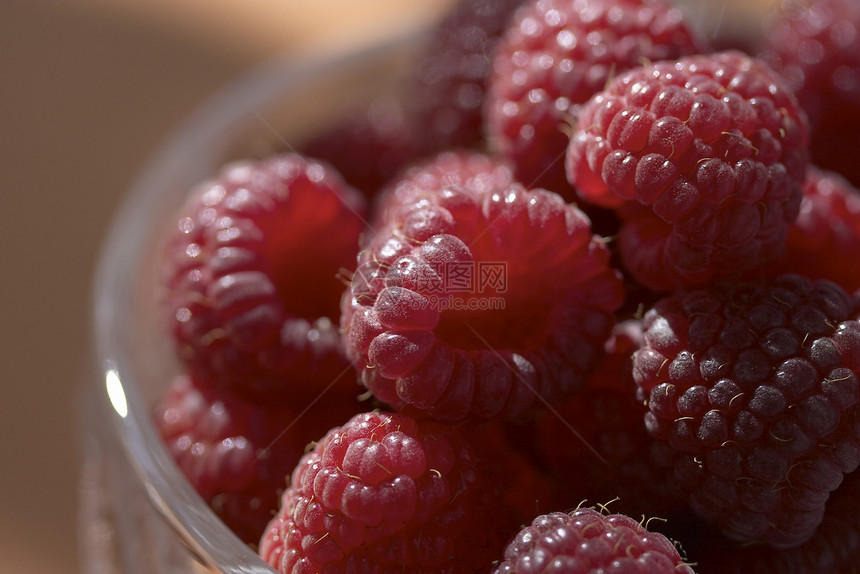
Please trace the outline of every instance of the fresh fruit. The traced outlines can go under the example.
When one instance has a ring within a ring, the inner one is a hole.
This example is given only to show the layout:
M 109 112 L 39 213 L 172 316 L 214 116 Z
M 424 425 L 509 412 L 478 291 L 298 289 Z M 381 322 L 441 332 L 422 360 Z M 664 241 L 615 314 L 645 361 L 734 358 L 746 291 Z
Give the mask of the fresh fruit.
M 846 179 L 809 162 L 810 140 L 819 137 L 824 115 L 853 130 L 848 106 L 836 105 L 807 121 L 805 94 L 788 67 L 826 70 L 818 55 L 856 42 L 853 6 L 830 0 L 812 4 L 785 3 L 783 33 L 770 44 L 795 51 L 776 60 L 735 51 L 710 53 L 667 0 L 461 0 L 434 31 L 400 94 L 387 94 L 291 153 L 235 164 L 194 190 L 170 231 L 163 254 L 162 313 L 176 347 L 181 373 L 155 409 L 156 426 L 188 480 L 229 526 L 281 572 L 570 572 L 833 572 L 852 571 L 860 557 L 856 499 L 860 482 L 860 273 L 853 266 L 860 200 Z M 566 181 L 551 185 L 550 159 L 562 154 Z M 839 67 L 816 84 L 836 85 L 850 75 L 851 63 Z M 830 23 L 791 46 L 789 27 L 812 27 Z M 602 512 L 579 507 L 600 502 Z
M 178 375 L 162 395 L 152 414 L 156 429 L 183 473 L 197 492 L 241 539 L 251 544 L 256 544 L 269 520 L 278 507 L 280 494 L 286 486 L 285 480 L 304 452 L 305 445 L 343 418 L 359 411 L 359 401 L 343 399 L 325 401 L 325 411 L 304 417 L 298 408 L 281 403 L 266 405 L 255 404 L 228 390 L 213 388 L 186 375 Z
M 570 513 L 554 512 L 536 517 L 529 526 L 524 527 L 506 547 L 503 561 L 493 570 L 494 574 L 541 574 L 550 573 L 579 574 L 593 574 L 605 572 L 623 572 L 633 574 L 671 574 L 692 573 L 693 569 L 683 559 L 671 541 L 659 533 L 649 532 L 643 524 L 623 514 L 605 514 L 592 508 L 580 508 Z
M 860 473 L 854 472 L 845 476 L 844 481 L 828 500 L 823 520 L 813 536 L 805 543 L 789 549 L 778 549 L 765 545 L 740 545 L 722 539 L 712 532 L 698 544 L 688 550 L 698 558 L 697 574 L 757 574 L 763 572 L 770 572 L 786 574 L 855 574 L 860 560 Z
M 496 519 L 496 505 L 487 499 L 489 484 L 472 450 L 456 430 L 431 421 L 417 421 L 406 415 L 382 412 L 370 412 L 357 415 L 342 426 L 333 428 L 297 465 L 277 516 L 272 519 L 261 541 L 260 553 L 266 562 L 283 574 L 354 572 L 397 573 L 402 572 L 472 572 L 489 563 L 493 555 L 500 552 L 508 533 Z
M 566 178 L 564 164 L 565 153 L 578 106 L 603 89 L 613 76 L 647 62 L 672 59 L 705 51 L 704 42 L 696 37 L 686 22 L 682 11 L 671 2 L 659 0 L 528 0 L 513 16 L 496 50 L 484 105 L 485 125 L 489 146 L 515 164 L 517 178 L 528 187 L 541 187 L 557 192 L 570 201 L 576 197 Z
M 360 190 L 371 201 L 384 184 L 396 173 L 423 153 L 419 143 L 422 135 L 404 109 L 404 104 L 396 94 L 387 94 L 373 98 L 369 103 L 358 103 L 349 109 L 344 120 L 336 123 L 328 129 L 314 135 L 298 149 L 301 154 L 333 164 L 346 181 Z
M 647 432 L 644 421 L 647 409 L 636 396 L 636 388 L 631 371 L 631 355 L 641 345 L 641 320 L 628 320 L 617 325 L 607 345 L 606 357 L 597 370 L 586 380 L 584 390 L 566 401 L 559 401 L 539 414 L 536 419 L 530 443 L 538 463 L 556 483 L 560 508 L 574 506 L 583 500 L 594 501 L 614 500 L 612 506 L 615 511 L 633 516 L 657 516 L 675 523 L 675 518 L 689 511 L 686 500 L 663 479 L 662 470 L 650 461 L 651 444 L 655 441 Z
M 860 185 L 860 170 L 855 159 L 860 150 L 856 134 L 860 127 L 860 4 L 854 0 L 783 0 L 765 21 L 760 57 L 784 77 L 789 88 L 794 91 L 810 118 L 813 130 L 810 145 L 812 161 L 823 168 L 838 172 L 847 178 L 856 186 Z
M 404 109 L 420 135 L 416 139 L 421 155 L 432 155 L 447 149 L 469 147 L 476 148 L 482 145 L 482 107 L 495 48 L 510 16 L 524 0 L 458 0 L 431 32 L 425 40 L 425 48 L 419 56 L 404 89 Z
M 789 224 L 797 218 L 807 163 L 807 123 L 803 111 L 775 73 L 759 61 L 741 53 L 732 51 L 646 65 L 620 75 L 582 107 L 566 158 L 567 175 L 583 200 L 617 210 L 622 220 L 619 243 L 622 262 L 635 280 L 656 291 L 703 284 L 714 279 L 748 270 L 782 254 Z
M 515 183 L 502 187 L 471 184 L 434 187 L 404 186 L 400 197 L 389 198 L 383 217 L 365 241 L 341 317 L 346 347 L 360 370 L 363 382 L 379 400 L 396 409 L 414 408 L 440 420 L 458 421 L 470 418 L 512 417 L 581 389 L 583 377 L 596 366 L 613 323 L 612 312 L 619 307 L 624 297 L 618 273 L 609 266 L 609 252 L 601 239 L 593 235 L 589 221 L 574 205 L 566 204 L 560 196 L 544 190 L 528 190 Z
M 677 292 L 659 301 L 644 317 L 644 345 L 634 353 L 633 376 L 648 407 L 645 419 L 649 433 L 661 443 L 666 471 L 688 495 L 692 508 L 735 540 L 766 543 L 782 549 L 808 541 L 822 520 L 828 497 L 860 463 L 860 413 L 857 372 L 860 367 L 860 301 L 829 281 L 814 281 L 795 275 L 784 275 L 766 283 L 726 283 L 702 289 Z
M 502 158 L 474 150 L 457 148 L 438 153 L 399 172 L 379 194 L 372 204 L 372 228 L 384 227 L 388 209 L 417 202 L 429 190 L 439 190 L 451 187 L 465 187 L 487 193 L 502 192 L 515 182 L 512 165 Z
M 168 235 L 162 260 L 163 313 L 180 359 L 197 378 L 210 384 L 269 399 L 285 397 L 285 389 L 293 400 L 316 396 L 335 381 L 353 388 L 337 327 L 342 283 L 336 275 L 353 264 L 360 234 L 364 230 L 365 202 L 358 192 L 344 183 L 332 166 L 295 154 L 283 154 L 256 161 L 251 160 L 228 165 L 215 180 L 203 183 L 190 195 Z
M 786 254 L 767 269 L 769 273 L 798 272 L 808 277 L 828 279 L 837 283 L 847 291 L 852 292 L 860 288 L 860 267 L 850 263 L 860 250 L 860 191 L 844 178 L 835 172 L 827 171 L 810 165 L 803 188 L 803 197 L 798 218 L 789 229 Z

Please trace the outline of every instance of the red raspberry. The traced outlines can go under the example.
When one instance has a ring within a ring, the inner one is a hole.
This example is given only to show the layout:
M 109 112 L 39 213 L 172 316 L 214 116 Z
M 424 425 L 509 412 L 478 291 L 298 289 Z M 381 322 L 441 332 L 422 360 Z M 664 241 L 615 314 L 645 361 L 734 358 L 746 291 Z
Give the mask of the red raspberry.
M 839 174 L 810 166 L 803 190 L 803 197 L 798 218 L 789 229 L 786 255 L 774 265 L 775 273 L 793 271 L 814 279 L 823 278 L 836 282 L 848 292 L 852 292 L 860 288 L 860 267 L 847 263 L 853 261 L 860 249 L 860 191 Z
M 711 55 L 686 57 L 676 62 L 660 62 L 625 72 L 583 105 L 566 160 L 567 174 L 583 200 L 619 210 L 622 219 L 620 245 L 622 261 L 636 280 L 655 290 L 668 290 L 676 286 L 692 286 L 753 267 L 782 253 L 789 224 L 797 217 L 807 162 L 807 120 L 792 94 L 782 86 L 780 77 L 761 62 L 738 52 L 725 52 Z
M 300 147 L 301 154 L 330 162 L 348 182 L 358 188 L 369 198 L 373 198 L 379 190 L 390 178 L 418 155 L 420 133 L 407 116 L 403 103 L 397 96 L 387 95 L 375 98 L 368 104 L 359 104 L 341 121 L 311 139 Z
M 854 0 L 782 0 L 766 21 L 764 29 L 764 43 L 760 56 L 785 77 L 788 87 L 796 92 L 798 99 L 809 115 L 813 129 L 811 141 L 812 160 L 821 167 L 836 171 L 848 177 L 854 185 L 860 185 L 860 170 L 855 159 L 860 150 L 856 135 L 860 127 L 860 4 Z
M 517 166 L 517 178 L 529 187 L 542 187 L 559 193 L 569 200 L 574 199 L 574 193 L 565 177 L 564 158 L 570 135 L 570 124 L 578 106 L 603 89 L 612 76 L 648 61 L 673 59 L 703 51 L 703 42 L 694 37 L 679 8 L 665 0 L 529 0 L 515 13 L 497 49 L 484 108 L 486 129 L 490 145 Z
M 860 473 L 856 471 L 845 476 L 843 483 L 831 496 L 827 503 L 824 518 L 815 533 L 807 542 L 791 549 L 777 549 L 764 545 L 738 545 L 713 537 L 703 539 L 690 550 L 699 560 L 699 574 L 758 574 L 762 572 L 793 573 L 853 573 L 860 562 Z
M 187 479 L 204 500 L 240 538 L 249 543 L 257 543 L 266 525 L 278 507 L 280 494 L 285 487 L 285 480 L 303 453 L 305 445 L 336 422 L 359 411 L 359 402 L 342 399 L 325 401 L 325 407 L 312 416 L 301 416 L 297 409 L 283 404 L 263 405 L 251 403 L 226 390 L 214 389 L 182 374 L 174 379 L 154 409 L 154 423 L 168 450 Z
M 600 572 L 623 572 L 633 574 L 670 574 L 693 573 L 692 567 L 685 563 L 673 543 L 663 535 L 649 531 L 637 521 L 623 514 L 603 514 L 591 508 L 581 508 L 569 513 L 555 512 L 539 516 L 519 532 L 505 549 L 504 560 L 493 570 L 494 574 L 540 574 L 554 572 L 569 574 L 588 574 Z
M 260 557 L 283 574 L 311 572 L 330 573 L 355 572 L 398 573 L 405 571 L 435 573 L 483 571 L 502 548 L 505 541 L 488 542 L 502 525 L 493 524 L 493 507 L 482 499 L 489 485 L 470 447 L 455 430 L 430 421 L 417 421 L 405 415 L 373 412 L 357 415 L 341 427 L 333 428 L 295 468 L 278 514 L 270 523 L 260 543 Z
M 681 516 L 688 508 L 682 497 L 668 487 L 648 457 L 654 440 L 647 433 L 643 420 L 646 409 L 636 397 L 636 386 L 633 380 L 631 353 L 640 346 L 642 321 L 630 320 L 618 324 L 606 346 L 607 354 L 600 366 L 587 380 L 583 391 L 570 399 L 538 415 L 535 425 L 536 432 L 531 445 L 565 496 L 563 506 L 575 505 L 583 500 L 596 501 L 618 500 L 613 502 L 613 508 L 630 515 L 658 515 L 662 518 Z
M 843 474 L 854 471 L 860 461 L 860 416 L 857 372 L 860 367 L 860 301 L 827 280 L 812 281 L 797 275 L 783 275 L 767 283 L 723 283 L 704 289 L 680 292 L 659 301 L 644 317 L 645 343 L 634 355 L 633 375 L 649 408 L 645 418 L 649 433 L 660 441 L 665 463 L 700 515 L 720 527 L 732 540 L 765 542 L 779 548 L 795 546 L 809 539 L 822 519 L 825 502 L 842 480 Z
M 289 387 L 291 398 L 317 395 L 342 373 L 347 364 L 336 324 L 343 284 L 336 278 L 339 271 L 352 265 L 364 225 L 364 199 L 328 165 L 295 154 L 284 154 L 259 161 L 230 164 L 216 179 L 199 186 L 189 198 L 168 237 L 162 261 L 165 315 L 179 354 L 195 375 L 213 384 L 271 397 Z
M 487 79 L 491 71 L 493 51 L 511 15 L 524 0 L 458 0 L 426 39 L 426 49 L 420 54 L 414 70 L 405 88 L 404 98 L 406 111 L 419 133 L 418 144 L 424 155 L 430 155 L 451 148 L 480 146 L 483 135 L 481 107 L 485 96 Z
M 388 209 L 417 202 L 426 191 L 461 186 L 487 191 L 502 191 L 515 183 L 512 164 L 497 156 L 491 156 L 476 150 L 462 149 L 453 149 L 445 151 L 412 165 L 393 178 L 391 182 L 375 199 L 373 205 L 373 227 L 380 227 L 384 225 Z
M 408 183 L 390 199 L 384 217 L 359 256 L 350 296 L 345 297 L 341 322 L 347 346 L 361 369 L 363 382 L 378 399 L 398 409 L 409 407 L 448 421 L 477 417 L 514 416 L 543 401 L 551 401 L 581 388 L 582 378 L 596 365 L 613 323 L 612 313 L 622 303 L 623 291 L 618 273 L 609 266 L 609 253 L 603 241 L 593 235 L 588 220 L 574 205 L 566 204 L 560 196 L 544 190 L 527 191 L 516 183 L 503 188 L 469 183 L 425 189 Z M 463 178 L 474 183 L 484 179 Z
M 571 504 L 566 485 L 564 489 L 560 489 L 550 473 L 540 466 L 535 455 L 535 436 L 531 429 L 531 421 L 502 421 L 492 420 L 463 424 L 456 427 L 473 448 L 483 470 L 488 476 L 500 505 L 508 512 L 510 523 L 518 526 L 529 522 L 538 514 Z M 578 498 L 573 504 L 581 502 L 582 498 Z

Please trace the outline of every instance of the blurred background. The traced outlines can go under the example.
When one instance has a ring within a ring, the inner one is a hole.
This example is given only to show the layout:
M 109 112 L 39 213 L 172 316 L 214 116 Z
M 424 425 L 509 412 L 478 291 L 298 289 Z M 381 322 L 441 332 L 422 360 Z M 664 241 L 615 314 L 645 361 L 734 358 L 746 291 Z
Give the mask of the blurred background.
M 346 50 L 439 15 L 449 0 L 326 0 L 254 1 L 191 0 L 41 2 L 0 0 L 0 232 L 0 470 L 0 571 L 18 574 L 77 573 L 76 514 L 79 451 L 75 431 L 75 402 L 86 369 L 90 280 L 102 234 L 125 189 L 156 146 L 188 114 L 210 94 L 262 60 L 281 54 L 298 59 L 322 52 Z
M 276 55 L 299 59 L 328 51 L 347 51 L 388 33 L 438 18 L 453 0 L 314 0 L 264 1 L 192 0 L 37 2 L 26 0 L 0 0 L 0 247 L 0 482 L 0 570 L 6 573 L 77 573 L 76 516 L 79 449 L 74 408 L 87 365 L 90 280 L 103 232 L 123 193 L 153 150 L 181 120 L 212 93 L 258 63 Z M 719 4 L 735 15 L 740 7 L 773 5 L 773 0 L 727 0 L 721 3 L 690 3 L 700 6 Z M 760 13 L 730 21 L 740 30 L 758 25 Z

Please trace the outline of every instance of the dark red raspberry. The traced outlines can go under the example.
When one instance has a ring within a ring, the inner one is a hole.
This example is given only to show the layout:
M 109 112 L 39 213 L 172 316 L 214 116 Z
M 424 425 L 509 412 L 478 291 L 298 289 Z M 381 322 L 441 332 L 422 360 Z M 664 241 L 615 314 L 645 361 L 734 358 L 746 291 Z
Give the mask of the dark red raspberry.
M 562 489 L 546 469 L 540 465 L 535 456 L 535 435 L 531 430 L 531 421 L 504 421 L 492 420 L 463 424 L 456 427 L 473 448 L 484 472 L 488 475 L 498 504 L 507 511 L 510 522 L 518 527 L 529 522 L 537 515 L 557 508 L 570 506 L 572 497 L 567 490 L 569 484 Z M 583 498 L 578 498 L 573 504 L 579 504 Z
M 734 51 L 684 58 L 676 62 L 661 62 L 626 71 L 581 107 L 577 128 L 568 148 L 567 175 L 584 201 L 619 210 L 622 219 L 620 245 L 621 258 L 635 280 L 655 290 L 703 284 L 715 278 L 750 269 L 783 252 L 789 224 L 797 217 L 807 162 L 807 121 L 794 96 L 783 87 L 781 78 L 760 61 Z
M 611 313 L 620 306 L 624 295 L 618 273 L 609 266 L 609 253 L 602 239 L 593 235 L 588 219 L 574 206 L 547 190 L 526 190 L 515 182 L 503 188 L 476 184 L 483 179 L 463 178 L 473 183 L 429 188 L 407 184 L 388 200 L 384 216 L 360 253 L 349 296 L 345 297 L 341 321 L 347 347 L 361 369 L 363 382 L 378 399 L 397 409 L 409 407 L 447 421 L 517 415 L 529 408 L 579 390 L 584 376 L 597 364 L 614 320 Z
M 287 154 L 227 166 L 217 178 L 198 187 L 189 198 L 168 235 L 162 260 L 164 312 L 181 359 L 199 379 L 259 396 L 274 396 L 287 388 L 292 399 L 316 395 L 334 381 L 347 366 L 337 325 L 343 283 L 336 277 L 341 270 L 352 268 L 364 222 L 365 202 L 358 192 L 347 185 L 329 165 L 294 154 Z M 341 377 L 347 385 L 352 377 Z
M 542 466 L 546 467 L 563 495 L 563 507 L 575 506 L 584 499 L 591 502 L 613 500 L 613 509 L 624 514 L 658 516 L 674 523 L 675 516 L 682 516 L 688 508 L 684 499 L 667 485 L 661 474 L 662 470 L 651 464 L 649 453 L 654 440 L 647 432 L 643 419 L 647 409 L 636 396 L 636 386 L 633 380 L 631 354 L 639 347 L 641 339 L 641 321 L 629 320 L 618 324 L 606 347 L 606 358 L 587 380 L 583 391 L 565 402 L 555 405 L 538 416 L 535 425 L 536 431 L 532 446 Z
M 672 542 L 661 534 L 649 531 L 639 522 L 624 514 L 603 514 L 591 508 L 581 508 L 569 513 L 554 512 L 536 517 L 529 526 L 524 527 L 505 549 L 504 560 L 493 570 L 494 574 L 540 574 L 554 572 L 569 574 L 588 574 L 600 572 L 623 572 L 633 574 L 671 574 L 692 573 L 693 569 L 685 562 Z
M 689 496 L 692 508 L 735 540 L 764 542 L 779 548 L 795 546 L 809 539 L 822 519 L 827 498 L 840 484 L 844 474 L 854 471 L 860 461 L 860 415 L 857 372 L 860 367 L 860 301 L 831 282 L 784 274 L 768 283 L 723 283 L 704 289 L 679 292 L 659 301 L 644 317 L 645 343 L 634 355 L 633 375 L 649 408 L 645 418 L 648 431 L 661 442 L 664 466 Z
M 773 266 L 775 272 L 796 272 L 815 279 L 822 278 L 836 282 L 848 292 L 852 292 L 860 288 L 860 266 L 850 264 L 860 251 L 860 191 L 839 174 L 810 166 L 803 190 L 803 197 L 798 218 L 789 229 L 786 255 Z
M 860 4 L 854 0 L 782 0 L 766 21 L 764 28 L 764 43 L 760 56 L 785 77 L 788 87 L 796 92 L 798 99 L 809 115 L 812 126 L 811 151 L 813 161 L 823 168 L 837 171 L 850 179 L 854 185 L 860 185 L 860 169 L 857 165 L 856 157 L 860 150 L 856 135 L 860 127 Z
M 504 526 L 494 522 L 495 505 L 484 500 L 489 484 L 471 448 L 456 431 L 428 420 L 417 421 L 405 415 L 375 412 L 359 414 L 342 426 L 332 429 L 295 468 L 278 514 L 271 521 L 260 543 L 260 557 L 283 574 L 311 572 L 330 573 L 356 572 L 397 573 L 403 572 L 450 573 L 485 571 L 494 556 L 500 554 L 505 542 L 491 535 Z M 512 535 L 510 524 L 503 535 Z
M 524 0 L 458 0 L 425 40 L 426 47 L 419 56 L 404 91 L 404 108 L 419 133 L 418 144 L 424 155 L 431 155 L 450 148 L 469 147 L 480 147 L 483 136 L 481 109 L 485 95 L 487 80 L 491 70 L 494 49 L 511 15 Z
M 571 201 L 575 195 L 565 176 L 564 157 L 576 108 L 605 87 L 611 77 L 645 62 L 672 59 L 705 51 L 704 43 L 695 37 L 679 8 L 670 2 L 661 0 L 528 0 L 514 15 L 497 49 L 484 108 L 486 129 L 490 145 L 517 166 L 517 178 L 528 187 L 542 187 L 559 193 Z
M 419 147 L 418 138 L 422 136 L 413 122 L 409 121 L 402 100 L 396 95 L 386 95 L 375 98 L 367 104 L 359 104 L 332 127 L 316 135 L 300 147 L 301 154 L 330 162 L 348 182 L 362 191 L 371 200 L 388 180 L 410 162 L 417 159 Z
M 234 393 L 202 384 L 185 375 L 179 375 L 159 399 L 154 411 L 154 423 L 168 450 L 187 479 L 204 500 L 240 538 L 249 543 L 257 543 L 273 513 L 277 510 L 281 493 L 286 486 L 285 480 L 304 452 L 305 445 L 336 423 L 358 412 L 360 406 L 358 401 L 341 398 L 324 401 L 325 408 L 303 417 L 298 408 L 280 403 L 265 406 L 246 401 Z
M 846 475 L 844 481 L 827 502 L 824 518 L 813 536 L 806 542 L 791 549 L 777 549 L 764 545 L 738 545 L 714 536 L 704 539 L 688 550 L 696 557 L 700 565 L 697 569 L 700 574 L 758 574 L 762 572 L 831 574 L 836 573 L 855 573 L 860 562 L 860 473 L 854 472 Z

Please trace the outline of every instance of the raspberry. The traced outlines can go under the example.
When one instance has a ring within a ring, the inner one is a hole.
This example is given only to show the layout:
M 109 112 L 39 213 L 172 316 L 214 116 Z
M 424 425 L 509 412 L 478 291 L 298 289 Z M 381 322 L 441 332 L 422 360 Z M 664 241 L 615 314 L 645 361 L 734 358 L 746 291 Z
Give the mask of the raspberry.
M 587 380 L 583 391 L 570 399 L 538 415 L 532 445 L 542 466 L 547 468 L 561 492 L 565 493 L 564 506 L 575 505 L 583 500 L 616 500 L 612 508 L 629 515 L 658 515 L 663 518 L 683 514 L 688 507 L 677 493 L 668 488 L 648 457 L 653 440 L 647 433 L 643 420 L 646 409 L 636 397 L 636 387 L 631 374 L 631 353 L 638 348 L 641 337 L 641 321 L 629 320 L 618 324 L 606 346 L 607 354 L 600 366 Z
M 786 256 L 774 264 L 774 273 L 794 271 L 811 278 L 825 278 L 837 283 L 849 293 L 860 288 L 860 267 L 849 264 L 860 250 L 860 191 L 837 173 L 810 166 L 803 189 L 803 197 L 798 218 L 789 229 Z
M 496 51 L 484 106 L 485 126 L 491 146 L 517 166 L 517 178 L 529 187 L 542 187 L 559 193 L 570 201 L 576 196 L 567 181 L 564 168 L 564 157 L 570 134 L 569 126 L 578 106 L 603 89 L 613 75 L 650 61 L 673 59 L 704 51 L 703 42 L 696 38 L 677 7 L 663 0 L 529 0 L 515 13 Z
M 808 159 L 807 120 L 792 94 L 784 88 L 778 75 L 761 62 L 734 50 L 705 56 L 690 56 L 674 62 L 659 62 L 624 72 L 582 106 L 575 133 L 568 148 L 566 163 L 568 177 L 584 201 L 616 209 L 622 219 L 619 246 L 622 261 L 634 279 L 654 290 L 665 291 L 678 286 L 695 286 L 754 267 L 781 254 L 785 244 L 788 226 L 797 217 Z
M 389 207 L 395 208 L 399 205 L 404 205 L 417 202 L 425 191 L 460 186 L 489 191 L 503 191 L 515 182 L 512 165 L 498 156 L 491 156 L 475 150 L 463 149 L 452 149 L 436 154 L 405 169 L 392 180 L 391 184 L 383 189 L 373 203 L 373 227 L 383 226 Z
M 759 56 L 786 78 L 789 88 L 795 91 L 799 100 L 809 115 L 813 129 L 811 141 L 811 157 L 816 164 L 826 169 L 834 170 L 848 177 L 854 185 L 860 185 L 860 172 L 854 159 L 859 151 L 856 134 L 860 126 L 860 5 L 854 0 L 782 0 L 766 21 L 764 28 L 764 44 Z
M 316 395 L 348 367 L 337 328 L 340 295 L 344 286 L 335 275 L 353 262 L 364 223 L 364 198 L 346 184 L 330 166 L 295 154 L 283 154 L 263 160 L 231 164 L 214 180 L 200 185 L 189 198 L 168 237 L 163 259 L 164 312 L 179 355 L 195 375 L 217 386 L 237 389 L 258 396 L 273 397 L 287 387 L 292 398 Z
M 326 161 L 335 166 L 338 171 L 349 183 L 362 191 L 371 200 L 391 176 L 417 157 L 419 148 L 417 128 L 408 119 L 402 100 L 395 96 L 387 95 L 377 97 L 367 104 L 358 104 L 344 119 L 328 129 L 316 135 L 299 148 L 302 154 Z
M 503 188 L 484 184 L 484 178 L 463 177 L 467 184 L 425 188 L 407 183 L 390 198 L 382 220 L 360 254 L 350 293 L 345 297 L 341 321 L 347 348 L 362 371 L 362 380 L 378 399 L 398 410 L 408 407 L 447 421 L 520 415 L 530 407 L 579 390 L 584 376 L 597 364 L 614 320 L 611 313 L 622 303 L 623 291 L 618 273 L 609 266 L 609 253 L 603 241 L 593 235 L 587 218 L 574 205 L 566 204 L 560 196 L 544 190 L 528 191 L 515 182 Z
M 860 301 L 831 282 L 784 274 L 769 282 L 725 283 L 697 290 L 682 291 L 660 300 L 644 317 L 644 345 L 634 353 L 633 376 L 650 411 L 644 416 L 649 433 L 658 440 L 670 475 L 688 495 L 692 508 L 734 540 L 764 542 L 780 549 L 795 546 L 809 539 L 822 519 L 827 498 L 860 462 L 860 415 L 857 371 L 860 367 Z
M 501 527 L 492 523 L 493 507 L 482 498 L 488 485 L 471 448 L 456 431 L 429 421 L 419 421 L 402 414 L 373 412 L 356 415 L 343 426 L 332 429 L 299 463 L 284 494 L 281 509 L 270 523 L 260 543 L 260 556 L 281 573 L 318 572 L 324 573 L 351 572 L 470 572 L 485 569 L 496 553 L 500 553 L 505 541 L 488 535 Z
M 480 146 L 483 134 L 481 109 L 492 64 L 492 56 L 499 38 L 511 15 L 524 0 L 458 0 L 431 33 L 404 90 L 405 111 L 420 133 L 417 144 L 424 155 L 431 155 L 450 148 L 471 147 Z
M 623 514 L 603 514 L 591 508 L 581 508 L 569 513 L 554 512 L 536 517 L 530 524 L 521 530 L 505 549 L 504 560 L 493 570 L 494 574 L 537 574 L 562 571 L 566 574 L 587 574 L 599 572 L 623 572 L 647 574 L 669 574 L 692 573 L 692 568 L 685 563 L 671 541 L 661 534 L 648 531 L 642 524 Z
M 249 402 L 226 390 L 212 388 L 186 375 L 176 376 L 166 391 L 161 395 L 153 413 L 154 425 L 180 469 L 197 492 L 241 539 L 249 543 L 256 543 L 278 505 L 280 493 L 285 488 L 285 479 L 303 454 L 305 445 L 337 421 L 358 411 L 358 401 L 327 401 L 322 416 L 303 417 L 292 407 L 282 404 L 264 406 Z
M 474 450 L 483 470 L 488 476 L 499 505 L 508 512 L 506 520 L 510 520 L 510 524 L 521 525 L 531 521 L 535 515 L 561 507 L 570 506 L 570 497 L 566 491 L 559 489 L 551 474 L 539 465 L 534 456 L 534 433 L 530 432 L 531 421 L 502 421 L 492 420 L 458 425 L 458 429 Z M 580 497 L 574 503 L 580 503 Z
M 845 476 L 844 482 L 831 496 L 827 503 L 824 518 L 812 538 L 799 546 L 788 549 L 777 549 L 764 545 L 740 546 L 712 537 L 690 551 L 695 552 L 700 564 L 699 574 L 757 574 L 763 572 L 796 573 L 845 573 L 856 572 L 856 567 L 860 560 L 860 473 L 854 472 Z

